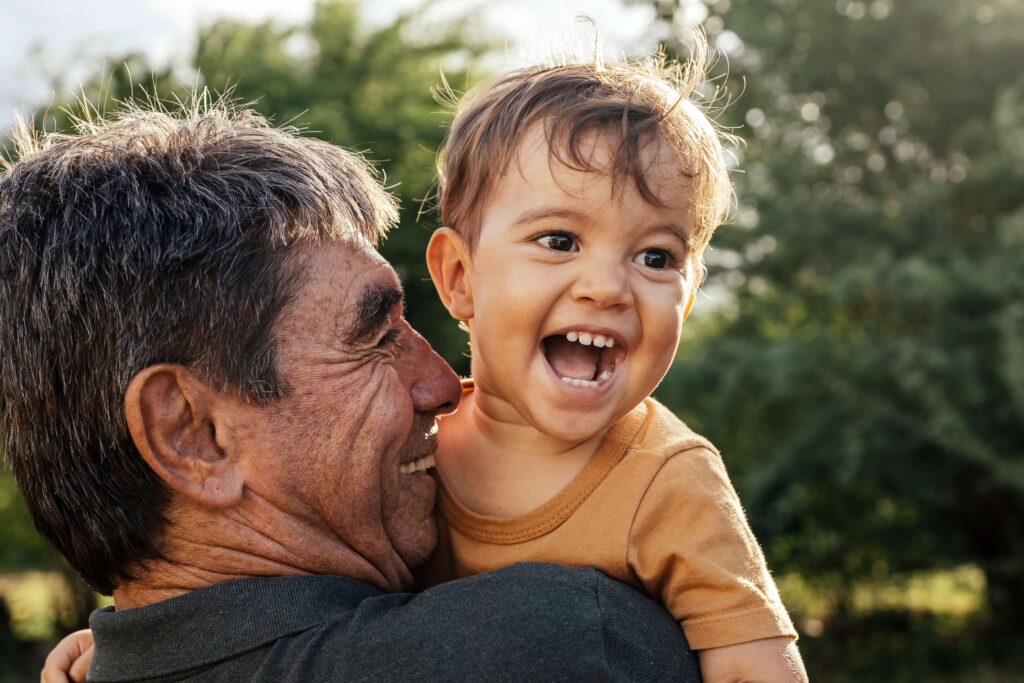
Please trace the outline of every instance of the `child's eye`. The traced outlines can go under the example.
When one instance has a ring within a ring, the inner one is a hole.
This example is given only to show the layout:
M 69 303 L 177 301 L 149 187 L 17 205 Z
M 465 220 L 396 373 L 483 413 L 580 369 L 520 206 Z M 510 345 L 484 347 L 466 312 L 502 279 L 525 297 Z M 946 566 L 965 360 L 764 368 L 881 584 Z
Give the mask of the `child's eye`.
M 669 253 L 661 249 L 647 249 L 637 254 L 633 259 L 633 262 L 646 267 L 654 269 L 665 269 L 671 264 L 672 258 Z
M 566 233 L 551 233 L 537 238 L 537 242 L 543 246 L 554 251 L 568 252 L 577 251 L 578 249 L 575 238 L 571 235 Z

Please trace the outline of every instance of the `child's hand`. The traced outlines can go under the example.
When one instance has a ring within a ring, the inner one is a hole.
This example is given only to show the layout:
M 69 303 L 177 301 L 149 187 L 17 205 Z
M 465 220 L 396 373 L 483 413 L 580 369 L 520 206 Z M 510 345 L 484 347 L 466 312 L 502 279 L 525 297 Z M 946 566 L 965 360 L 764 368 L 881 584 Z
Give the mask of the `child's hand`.
M 86 680 L 88 670 L 93 654 L 93 638 L 90 630 L 86 629 L 75 632 L 62 639 L 46 658 L 41 675 L 41 683 L 80 683 Z
M 794 641 L 784 637 L 778 637 L 752 641 L 735 645 L 698 651 L 702 680 L 706 683 L 747 683 L 751 682 L 780 683 L 807 683 L 808 679 L 798 650 Z

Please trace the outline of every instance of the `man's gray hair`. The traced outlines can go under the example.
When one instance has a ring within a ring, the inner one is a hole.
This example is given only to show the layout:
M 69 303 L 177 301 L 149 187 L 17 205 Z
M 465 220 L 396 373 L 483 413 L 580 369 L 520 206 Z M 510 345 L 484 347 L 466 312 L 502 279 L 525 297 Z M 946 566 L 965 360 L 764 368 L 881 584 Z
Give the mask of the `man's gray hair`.
M 275 367 L 274 325 L 302 278 L 289 259 L 293 244 L 336 241 L 365 246 L 375 245 L 397 219 L 396 203 L 361 157 L 332 145 L 271 126 L 259 115 L 201 97 L 170 112 L 128 104 L 106 120 L 78 120 L 76 134 L 39 134 L 21 123 L 13 135 L 16 160 L 0 177 L 0 421 L 6 454 L 36 525 L 93 587 L 107 594 L 141 562 L 159 556 L 155 541 L 164 525 L 168 491 L 135 450 L 123 416 L 124 391 L 133 376 L 148 365 L 169 361 L 190 367 L 219 389 L 236 391 L 244 399 L 266 403 L 288 392 Z

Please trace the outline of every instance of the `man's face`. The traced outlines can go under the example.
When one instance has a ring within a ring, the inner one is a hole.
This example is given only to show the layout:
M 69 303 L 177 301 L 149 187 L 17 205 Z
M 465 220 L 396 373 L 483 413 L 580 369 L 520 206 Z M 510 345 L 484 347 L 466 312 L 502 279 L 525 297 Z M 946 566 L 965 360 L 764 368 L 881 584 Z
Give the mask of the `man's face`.
M 332 244 L 301 247 L 295 255 L 299 278 L 297 293 L 276 327 L 278 369 L 286 388 L 286 396 L 265 406 L 243 406 L 239 410 L 248 416 L 245 428 L 239 430 L 239 451 L 246 453 L 248 493 L 262 498 L 302 529 L 315 528 L 329 540 L 303 552 L 325 554 L 318 567 L 334 568 L 335 539 L 356 553 L 344 562 L 367 562 L 358 573 L 384 588 L 397 589 L 409 584 L 409 569 L 427 560 L 437 543 L 433 510 L 436 484 L 425 470 L 436 447 L 435 417 L 456 407 L 461 391 L 455 374 L 402 317 L 402 295 L 396 272 L 373 250 Z

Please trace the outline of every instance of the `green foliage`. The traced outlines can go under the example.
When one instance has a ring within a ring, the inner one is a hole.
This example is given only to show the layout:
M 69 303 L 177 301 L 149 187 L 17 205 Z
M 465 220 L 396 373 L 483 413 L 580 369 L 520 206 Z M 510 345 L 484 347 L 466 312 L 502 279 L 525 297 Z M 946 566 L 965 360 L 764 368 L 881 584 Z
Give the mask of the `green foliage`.
M 0 542 L 0 573 L 40 568 L 49 568 L 55 566 L 55 554 L 51 547 L 38 535 L 33 526 L 23 501 L 17 490 L 13 477 L 5 466 L 0 471 Z
M 680 358 L 658 394 L 723 448 L 751 518 L 776 571 L 796 571 L 839 592 L 862 579 L 977 561 L 987 574 L 990 607 L 998 623 L 1021 626 L 1024 606 L 1024 157 L 1024 6 L 1017 2 L 841 2 L 718 0 L 705 23 L 712 40 L 732 49 L 717 81 L 739 97 L 721 119 L 749 140 L 739 153 L 737 226 L 722 228 L 713 242 L 710 290 L 729 288 Z M 680 11 L 677 3 L 659 3 L 666 18 Z

